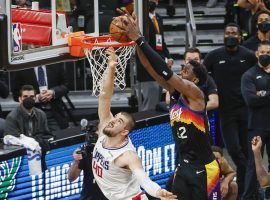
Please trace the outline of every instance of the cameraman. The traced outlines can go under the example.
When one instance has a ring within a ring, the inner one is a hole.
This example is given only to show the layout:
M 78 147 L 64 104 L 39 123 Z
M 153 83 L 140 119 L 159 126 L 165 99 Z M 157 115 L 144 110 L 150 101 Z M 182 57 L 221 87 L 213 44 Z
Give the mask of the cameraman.
M 97 137 L 95 137 L 96 132 L 95 134 L 96 124 L 95 127 L 91 126 L 88 125 L 86 132 L 87 140 L 86 138 L 87 144 L 82 145 L 81 149 L 76 149 L 73 153 L 74 162 L 68 171 L 68 178 L 70 182 L 72 182 L 78 178 L 82 170 L 83 170 L 84 175 L 82 189 L 81 193 L 80 200 L 107 200 L 104 196 L 99 187 L 95 181 L 93 174 L 91 165 L 92 159 L 92 153 Z

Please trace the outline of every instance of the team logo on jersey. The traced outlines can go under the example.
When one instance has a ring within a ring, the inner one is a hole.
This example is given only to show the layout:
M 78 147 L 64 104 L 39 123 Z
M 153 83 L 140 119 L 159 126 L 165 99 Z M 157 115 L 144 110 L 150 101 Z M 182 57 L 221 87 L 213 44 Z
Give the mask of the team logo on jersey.
M 180 119 L 182 112 L 182 108 L 173 107 L 170 112 L 170 119 L 171 121 L 175 120 Z
M 104 169 L 108 170 L 109 168 L 109 161 L 106 160 L 104 156 L 97 151 L 95 151 L 95 154 L 93 158 L 94 159 L 96 160 L 96 163 L 100 164 Z

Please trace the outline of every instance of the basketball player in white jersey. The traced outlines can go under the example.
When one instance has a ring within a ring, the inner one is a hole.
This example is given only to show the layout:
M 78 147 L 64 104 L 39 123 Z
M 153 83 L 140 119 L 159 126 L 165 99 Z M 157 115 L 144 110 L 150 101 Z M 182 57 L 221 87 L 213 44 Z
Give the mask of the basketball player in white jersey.
M 117 115 L 113 116 L 110 110 L 111 104 L 111 99 L 114 89 L 114 83 L 115 69 L 117 62 L 117 57 L 112 47 L 107 50 L 107 55 L 109 56 L 107 73 L 104 79 L 103 89 L 99 97 L 98 113 L 100 122 L 99 124 L 98 131 L 99 138 L 95 146 L 93 153 L 92 167 L 94 176 L 100 188 L 108 200 L 143 200 L 147 199 L 146 195 L 141 191 L 140 186 L 150 195 L 163 200 L 173 200 L 177 198 L 171 193 L 160 187 L 159 185 L 152 181 L 144 171 L 140 160 L 130 139 L 128 136 L 135 124 L 135 120 L 130 114 L 123 112 L 118 113 Z

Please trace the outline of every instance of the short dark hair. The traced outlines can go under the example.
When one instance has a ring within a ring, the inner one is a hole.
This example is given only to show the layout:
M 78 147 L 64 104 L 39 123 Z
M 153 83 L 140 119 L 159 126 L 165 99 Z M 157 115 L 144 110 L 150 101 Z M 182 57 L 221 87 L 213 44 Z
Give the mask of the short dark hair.
M 258 19 L 261 14 L 268 14 L 266 15 L 270 16 L 270 13 L 264 10 L 262 10 L 258 11 L 255 15 L 254 20 L 255 18 L 254 22 L 257 24 L 258 23 Z
M 192 47 L 188 49 L 184 52 L 183 58 L 184 57 L 185 60 L 186 58 L 186 54 L 189 53 L 198 53 L 199 55 L 200 60 L 202 57 L 201 53 L 199 49 L 195 47 Z
M 264 45 L 270 46 L 270 41 L 269 40 L 265 40 L 265 41 L 260 42 L 257 49 L 258 51 L 259 47 L 260 47 Z
M 195 75 L 199 80 L 200 81 L 196 84 L 199 86 L 205 85 L 203 84 L 206 82 L 208 73 L 207 72 L 207 71 L 204 65 L 201 64 L 193 60 L 192 60 L 188 63 L 191 64 L 193 67 L 193 72 Z
M 125 116 L 128 120 L 128 122 L 126 126 L 126 127 L 129 131 L 130 133 L 135 127 L 135 123 L 136 125 L 135 119 L 133 115 L 127 112 L 121 112 L 121 114 Z
M 23 91 L 32 91 L 33 89 L 35 95 L 36 93 L 36 92 L 33 86 L 31 85 L 23 85 L 21 88 L 19 94 L 21 98 Z
M 216 146 L 211 146 L 212 152 L 216 152 L 220 153 L 221 156 L 223 156 L 223 151 L 220 147 Z
M 237 24 L 232 22 L 230 23 L 229 23 L 225 26 L 224 31 L 228 28 L 226 27 L 236 27 L 238 30 L 240 37 L 242 34 L 242 32 L 240 26 Z

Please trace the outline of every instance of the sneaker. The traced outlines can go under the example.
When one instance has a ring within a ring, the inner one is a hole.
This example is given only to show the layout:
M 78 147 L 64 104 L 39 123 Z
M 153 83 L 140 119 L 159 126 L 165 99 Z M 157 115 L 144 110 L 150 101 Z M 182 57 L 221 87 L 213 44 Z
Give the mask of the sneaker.
M 206 7 L 211 8 L 215 7 L 217 4 L 217 0 L 208 0 L 207 5 L 206 3 Z

